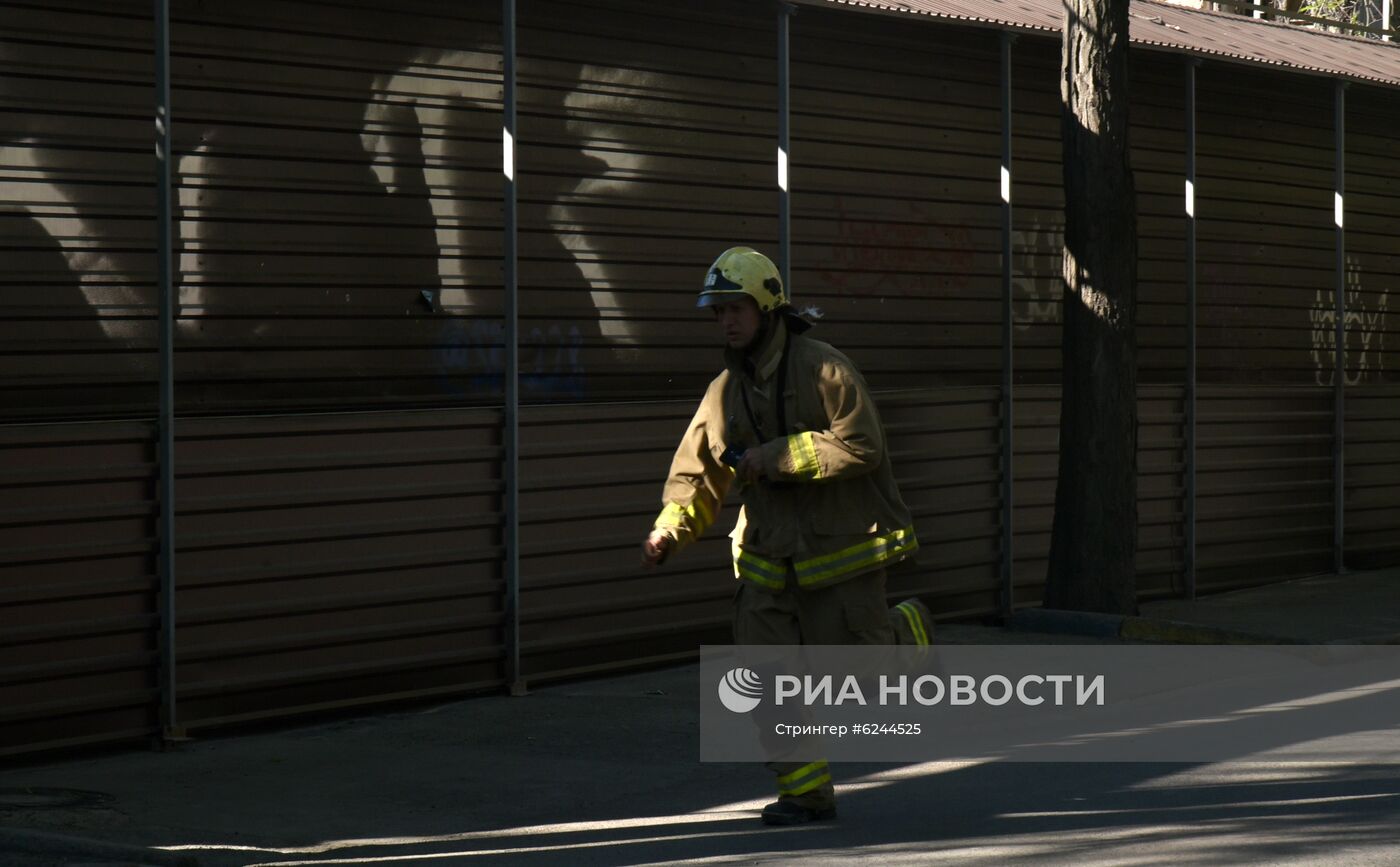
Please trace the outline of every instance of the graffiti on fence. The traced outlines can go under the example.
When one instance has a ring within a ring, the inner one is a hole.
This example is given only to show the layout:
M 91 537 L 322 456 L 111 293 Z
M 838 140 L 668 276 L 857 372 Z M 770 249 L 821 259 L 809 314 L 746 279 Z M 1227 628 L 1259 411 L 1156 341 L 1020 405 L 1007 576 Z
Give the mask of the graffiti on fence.
M 443 392 L 460 396 L 502 393 L 505 367 L 504 330 L 501 319 L 452 319 L 442 324 L 435 352 L 437 362 L 439 387 Z M 529 327 L 521 332 L 519 385 L 521 396 L 581 398 L 586 388 L 585 372 L 580 356 L 584 337 L 577 325 L 554 323 Z
M 968 227 L 935 221 L 926 209 L 913 201 L 903 201 L 895 206 L 899 212 L 886 219 L 870 219 L 852 215 L 841 196 L 834 199 L 838 220 L 836 242 L 831 246 L 828 261 L 819 276 L 829 285 L 846 294 L 912 296 L 928 293 L 935 282 L 942 286 L 965 287 L 975 264 L 971 233 Z
M 1370 379 L 1378 379 L 1384 374 L 1385 328 L 1389 290 L 1383 291 L 1369 302 L 1362 288 L 1361 270 L 1358 262 L 1348 254 L 1346 261 L 1345 313 L 1343 319 L 1344 381 L 1347 385 L 1357 385 Z M 1334 355 L 1336 336 L 1335 290 L 1319 288 L 1308 314 L 1311 327 L 1311 352 L 1317 385 L 1335 384 L 1336 366 Z
M 1053 324 L 1060 320 L 1063 285 L 1061 270 L 1063 247 L 1063 231 L 1060 223 L 1044 223 L 1037 219 L 1027 228 L 1015 229 L 1012 238 L 1013 260 L 1013 295 L 1012 312 L 1015 328 L 1023 332 L 1036 325 Z
M 494 70 L 499 58 L 488 49 L 424 49 L 399 69 L 376 77 L 364 113 L 360 137 L 381 187 L 391 196 L 427 197 L 439 254 L 436 258 L 443 307 L 469 314 L 486 313 L 490 303 L 478 287 L 498 284 L 497 258 L 482 252 L 481 227 L 499 219 L 499 206 L 493 201 L 500 164 L 481 161 L 472 139 L 498 134 L 498 87 L 470 77 L 442 78 L 439 69 Z M 530 172 L 531 198 L 548 202 L 541 224 L 522 241 L 531 245 L 524 253 L 536 260 L 564 264 L 556 277 L 591 301 L 594 314 L 585 326 L 613 348 L 621 350 L 638 343 L 631 318 L 605 314 L 626 309 L 628 300 L 614 290 L 618 282 L 608 263 L 619 255 L 616 238 L 586 231 L 599 203 L 625 204 L 653 159 L 652 154 L 616 148 L 584 148 L 586 142 L 625 140 L 641 91 L 652 76 L 636 70 L 578 64 L 560 67 L 566 87 L 539 89 L 532 110 L 532 142 L 569 142 L 575 146 L 548 148 L 549 170 Z M 682 110 L 649 105 L 648 113 Z

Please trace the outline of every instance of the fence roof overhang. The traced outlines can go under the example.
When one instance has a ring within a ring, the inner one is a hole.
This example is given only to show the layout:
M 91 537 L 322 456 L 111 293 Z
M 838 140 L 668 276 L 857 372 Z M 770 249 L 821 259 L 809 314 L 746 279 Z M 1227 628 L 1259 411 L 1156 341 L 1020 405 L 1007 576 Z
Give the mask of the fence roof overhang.
M 1131 0 L 1130 40 L 1136 46 L 1190 56 L 1221 59 L 1236 63 L 1400 88 L 1400 44 L 1339 35 L 1240 15 L 1204 11 L 1148 0 Z M 1056 38 L 1063 29 L 1064 0 L 788 0 L 800 6 L 844 9 L 910 18 L 924 18 Z

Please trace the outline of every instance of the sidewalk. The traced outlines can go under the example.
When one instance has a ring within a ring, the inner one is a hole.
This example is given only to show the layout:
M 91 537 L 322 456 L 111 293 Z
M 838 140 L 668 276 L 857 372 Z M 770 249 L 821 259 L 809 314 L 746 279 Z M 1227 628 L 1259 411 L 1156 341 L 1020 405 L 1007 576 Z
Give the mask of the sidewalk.
M 1010 624 L 1013 630 L 1047 631 L 1170 643 L 1400 643 L 1400 567 L 1383 570 L 1316 576 L 1189 600 L 1162 600 L 1143 604 L 1137 618 L 1029 609 L 1018 611 Z
M 1166 600 L 1143 605 L 1142 616 L 1160 620 L 1186 622 L 1245 634 L 1280 635 L 1311 643 L 1400 643 L 1400 567 L 1385 570 L 1310 577 L 1274 585 L 1202 598 L 1194 601 Z
M 1033 863 L 1098 863 L 1102 834 L 1141 834 L 1148 853 L 1164 847 L 1162 832 L 1146 825 L 1163 808 L 1121 809 L 1154 796 L 1166 777 L 1212 771 L 1131 765 L 1078 766 L 1072 775 L 1053 765 L 948 762 L 902 767 L 844 766 L 841 822 L 798 829 L 764 828 L 757 813 L 771 797 L 770 782 L 756 766 L 698 762 L 697 668 L 686 666 L 537 689 L 527 697 L 485 696 L 446 704 L 280 730 L 197 740 L 166 754 L 135 750 L 0 772 L 0 866 L 104 865 L 449 864 L 783 863 L 800 847 L 809 864 L 920 863 L 936 848 L 949 862 L 1003 864 L 1014 860 L 1005 839 L 1042 853 Z M 1400 570 L 1309 580 L 1192 601 L 1144 605 L 1145 621 L 1311 641 L 1370 639 L 1400 631 Z M 1390 854 L 1390 831 L 1400 814 L 1400 789 L 1392 771 L 1342 768 L 1307 794 L 1344 805 L 1317 834 L 1351 834 L 1354 846 Z M 937 643 L 1120 643 L 1124 637 L 1050 634 L 966 624 L 939 625 Z M 1276 797 L 1277 782 L 1210 777 L 1188 787 L 1214 798 Z M 1212 846 L 1239 845 L 1245 861 L 1253 852 L 1225 802 L 1195 806 L 1200 824 L 1234 828 Z M 1187 823 L 1172 844 L 1185 846 L 1203 836 Z M 1084 808 L 1070 824 L 1046 804 Z

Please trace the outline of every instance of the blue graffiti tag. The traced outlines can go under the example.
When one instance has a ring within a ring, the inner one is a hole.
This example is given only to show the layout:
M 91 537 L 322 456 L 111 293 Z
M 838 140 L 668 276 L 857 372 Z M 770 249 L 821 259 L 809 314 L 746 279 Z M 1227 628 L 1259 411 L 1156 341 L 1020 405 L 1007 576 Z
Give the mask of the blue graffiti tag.
M 504 330 L 501 321 L 485 319 L 450 320 L 443 323 L 435 349 L 439 388 L 442 392 L 462 397 L 502 393 L 504 366 Z M 586 392 L 585 373 L 580 359 L 583 337 L 577 325 L 555 324 L 531 328 L 522 338 L 520 345 L 520 391 L 523 396 L 561 398 L 581 398 Z

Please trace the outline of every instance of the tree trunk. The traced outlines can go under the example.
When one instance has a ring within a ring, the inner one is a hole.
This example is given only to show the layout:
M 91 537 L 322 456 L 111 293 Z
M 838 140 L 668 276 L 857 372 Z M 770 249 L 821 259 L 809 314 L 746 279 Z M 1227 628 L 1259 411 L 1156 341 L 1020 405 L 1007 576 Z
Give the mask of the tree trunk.
M 1046 607 L 1117 613 L 1136 612 L 1136 348 L 1135 329 L 1137 250 L 1135 197 L 1128 152 L 1128 90 L 1129 0 L 1066 0 L 1061 90 L 1065 223 L 1063 331 L 1063 375 L 1058 478 L 1045 601 Z

